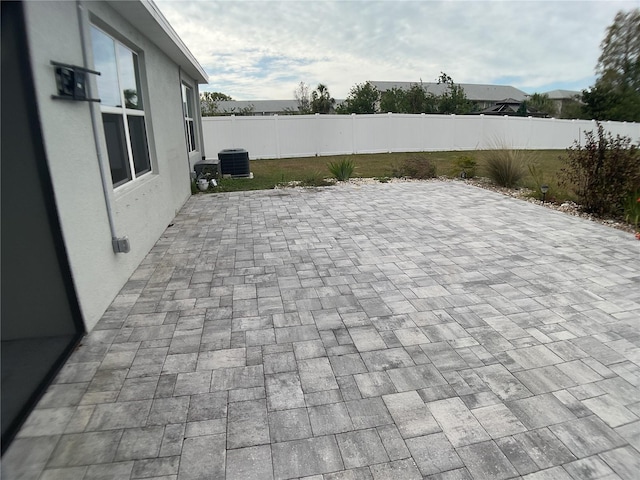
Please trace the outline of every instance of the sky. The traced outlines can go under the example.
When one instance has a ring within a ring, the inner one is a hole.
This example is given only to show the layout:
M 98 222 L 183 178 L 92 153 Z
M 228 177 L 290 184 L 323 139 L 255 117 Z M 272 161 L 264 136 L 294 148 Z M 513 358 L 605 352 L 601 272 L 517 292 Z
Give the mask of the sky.
M 202 85 L 199 90 L 223 92 L 236 100 L 275 100 L 294 99 L 294 92 L 301 81 L 313 88 L 325 83 L 334 99 L 345 99 L 354 85 L 370 81 L 434 82 L 443 71 L 457 83 L 480 83 L 510 85 L 529 93 L 550 91 L 556 89 L 581 90 L 594 85 L 601 43 L 617 12 L 640 7 L 640 0 L 575 0 L 499 1 L 485 0 L 341 1 L 155 0 L 161 11 L 209 76 L 209 85 Z

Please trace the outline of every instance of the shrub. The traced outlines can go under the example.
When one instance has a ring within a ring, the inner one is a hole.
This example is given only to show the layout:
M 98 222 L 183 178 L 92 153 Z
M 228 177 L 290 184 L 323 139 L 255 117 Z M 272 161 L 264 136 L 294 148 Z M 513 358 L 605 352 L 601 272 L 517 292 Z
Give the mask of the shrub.
M 585 146 L 576 141 L 568 150 L 565 164 L 560 173 L 561 183 L 574 191 L 585 211 L 599 215 L 618 215 L 623 213 L 625 209 L 625 201 L 630 194 L 640 189 L 640 157 L 637 146 L 632 145 L 629 137 L 617 135 L 614 139 L 611 133 L 605 133 L 602 125 L 597 123 L 597 134 L 592 131 L 585 133 Z
M 436 177 L 436 165 L 427 157 L 418 155 L 414 155 L 404 160 L 400 167 L 393 166 L 392 176 L 397 177 L 407 177 L 417 179 L 427 179 Z
M 316 171 L 306 175 L 303 179 L 300 184 L 303 186 L 312 187 L 327 186 L 332 185 L 332 182 L 326 180 L 321 172 Z
M 339 181 L 347 181 L 352 175 L 355 169 L 355 165 L 353 161 L 345 158 L 339 161 L 329 163 L 328 166 L 329 172 Z
M 557 185 L 555 181 L 547 181 L 545 178 L 545 171 L 534 161 L 531 163 L 527 164 L 529 174 L 535 186 L 535 190 L 530 196 L 534 198 L 542 198 L 542 199 L 552 203 L 556 201 L 556 196 L 558 193 Z M 544 184 L 547 188 L 546 194 L 542 194 L 542 187 Z
M 625 221 L 630 224 L 638 231 L 640 223 L 640 190 L 636 190 L 628 194 L 625 200 L 624 207 Z
M 501 147 L 494 150 L 485 152 L 487 174 L 493 183 L 499 186 L 510 188 L 518 186 L 525 174 L 526 155 L 525 151 L 513 149 L 508 147 Z
M 455 177 L 472 178 L 476 176 L 476 171 L 477 163 L 474 158 L 468 155 L 462 155 L 455 160 L 453 172 L 452 172 Z

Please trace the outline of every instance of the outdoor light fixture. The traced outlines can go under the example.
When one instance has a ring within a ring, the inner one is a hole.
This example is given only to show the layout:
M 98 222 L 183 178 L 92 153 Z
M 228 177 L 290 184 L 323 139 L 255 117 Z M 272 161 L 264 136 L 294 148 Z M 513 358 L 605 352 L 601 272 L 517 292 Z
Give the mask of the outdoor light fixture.
M 102 75 L 99 72 L 87 69 L 83 67 L 51 61 L 51 65 L 55 67 L 55 76 L 58 95 L 51 95 L 54 100 L 72 100 L 79 101 L 100 102 L 99 99 L 88 98 L 86 90 L 87 84 L 86 74 Z
M 546 195 L 549 189 L 549 186 L 546 184 L 544 184 L 540 186 L 540 189 L 542 193 L 542 200 L 544 204 L 546 196 Z

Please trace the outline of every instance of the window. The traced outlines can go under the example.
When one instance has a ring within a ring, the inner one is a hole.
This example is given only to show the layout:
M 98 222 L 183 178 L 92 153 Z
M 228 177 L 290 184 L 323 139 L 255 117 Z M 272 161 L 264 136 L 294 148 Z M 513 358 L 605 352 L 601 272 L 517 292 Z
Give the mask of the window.
M 140 86 L 138 58 L 137 54 L 93 25 L 91 29 L 95 69 L 102 73 L 97 77 L 98 91 L 101 102 L 101 111 L 113 185 L 117 187 L 151 171 L 144 111 Z
M 187 147 L 189 153 L 196 150 L 194 126 L 193 101 L 193 92 L 192 88 L 182 83 L 182 89 L 183 109 L 185 120 L 185 127 L 187 139 Z

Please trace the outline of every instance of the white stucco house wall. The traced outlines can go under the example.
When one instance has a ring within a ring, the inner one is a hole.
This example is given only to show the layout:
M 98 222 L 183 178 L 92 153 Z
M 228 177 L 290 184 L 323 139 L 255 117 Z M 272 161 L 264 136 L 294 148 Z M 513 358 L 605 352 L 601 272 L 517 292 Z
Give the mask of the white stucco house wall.
M 1 308 L 2 430 L 2 452 L 47 385 L 85 333 L 92 330 L 191 194 L 190 173 L 195 162 L 204 157 L 198 86 L 208 82 L 206 73 L 151 0 L 1 1 L 2 95 L 2 176 Z
M 62 364 L 87 332 L 96 331 L 96 324 L 191 194 L 190 175 L 194 163 L 204 156 L 198 85 L 207 83 L 208 76 L 151 0 L 53 0 L 43 1 L 1 2 L 2 93 L 1 190 L 1 349 L 2 391 L 1 396 L 2 452 Z M 116 319 L 108 317 L 108 327 L 118 328 Z
M 119 291 L 190 195 L 190 169 L 203 156 L 198 85 L 207 82 L 207 75 L 152 1 L 128 1 L 66 1 L 24 2 L 25 23 L 43 139 L 66 250 L 86 330 L 91 330 Z M 99 103 L 51 98 L 58 93 L 52 61 L 99 71 L 102 75 L 86 74 L 88 96 L 102 99 Z M 111 238 L 128 237 L 129 253 L 116 253 Z M 128 91 L 134 90 L 134 103 L 125 98 L 125 109 L 122 100 Z

